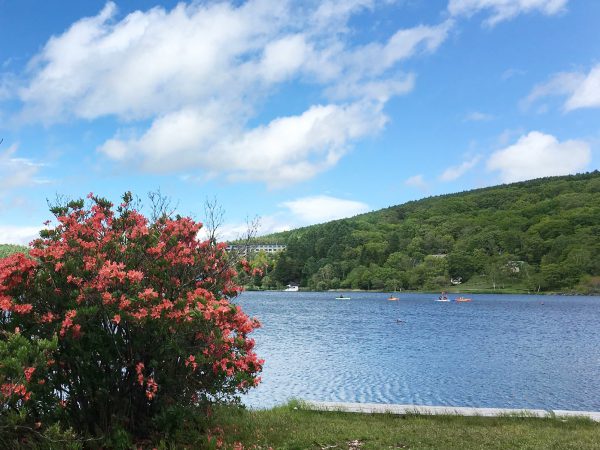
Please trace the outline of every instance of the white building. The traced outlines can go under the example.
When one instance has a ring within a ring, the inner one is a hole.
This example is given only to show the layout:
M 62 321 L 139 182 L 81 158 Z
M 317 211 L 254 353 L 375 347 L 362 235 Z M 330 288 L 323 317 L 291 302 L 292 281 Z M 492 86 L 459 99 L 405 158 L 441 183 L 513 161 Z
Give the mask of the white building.
M 236 251 L 245 255 L 248 253 L 257 253 L 262 251 L 266 253 L 277 253 L 282 251 L 286 249 L 286 245 L 282 244 L 250 244 L 248 245 L 230 245 L 227 247 L 227 251 Z

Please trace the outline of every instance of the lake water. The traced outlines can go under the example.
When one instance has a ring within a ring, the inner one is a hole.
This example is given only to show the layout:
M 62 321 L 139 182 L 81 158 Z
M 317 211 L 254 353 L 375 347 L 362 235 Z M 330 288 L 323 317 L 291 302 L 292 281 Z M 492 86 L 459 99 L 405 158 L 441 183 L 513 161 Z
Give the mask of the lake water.
M 435 303 L 433 294 L 399 294 L 400 301 L 388 301 L 385 293 L 348 293 L 352 300 L 335 300 L 336 293 L 246 292 L 235 301 L 249 314 L 259 318 L 264 326 L 253 334 L 259 356 L 265 359 L 262 384 L 242 399 L 250 407 L 269 407 L 292 398 L 325 401 L 391 403 L 425 405 L 591 410 L 600 411 L 600 297 L 497 295 L 472 295 L 472 303 Z

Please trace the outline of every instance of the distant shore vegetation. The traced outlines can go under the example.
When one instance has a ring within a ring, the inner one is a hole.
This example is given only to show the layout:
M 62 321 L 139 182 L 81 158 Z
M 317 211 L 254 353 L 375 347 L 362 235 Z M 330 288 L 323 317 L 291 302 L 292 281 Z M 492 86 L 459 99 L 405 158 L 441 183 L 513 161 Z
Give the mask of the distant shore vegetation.
M 0 244 L 0 258 L 3 258 L 8 256 L 14 253 L 20 253 L 18 252 L 26 253 L 28 250 L 28 248 L 24 246 L 19 245 L 5 244 Z
M 292 283 L 309 290 L 350 289 L 395 291 L 400 290 L 455 290 L 477 292 L 562 292 L 586 294 L 600 294 L 600 198 L 600 171 L 580 175 L 546 178 L 428 198 L 345 219 L 261 237 L 257 242 L 286 244 L 286 250 L 276 254 L 257 253 L 249 260 L 253 267 L 260 267 L 262 274 L 242 280 L 250 289 L 278 289 Z

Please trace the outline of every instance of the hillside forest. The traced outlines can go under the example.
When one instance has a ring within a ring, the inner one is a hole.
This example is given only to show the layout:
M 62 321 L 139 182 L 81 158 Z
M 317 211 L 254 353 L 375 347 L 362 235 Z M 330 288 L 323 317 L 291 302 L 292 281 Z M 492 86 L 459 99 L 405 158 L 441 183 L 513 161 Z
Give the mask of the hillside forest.
M 600 290 L 600 173 L 596 171 L 591 173 L 541 179 L 422 199 L 353 217 L 261 237 L 257 242 L 287 244 L 287 250 L 275 255 L 256 254 L 251 262 L 253 266 L 263 268 L 263 275 L 244 281 L 251 288 L 274 289 L 292 283 L 311 290 L 354 289 L 395 291 L 400 290 L 458 290 L 518 292 L 569 292 L 592 293 Z

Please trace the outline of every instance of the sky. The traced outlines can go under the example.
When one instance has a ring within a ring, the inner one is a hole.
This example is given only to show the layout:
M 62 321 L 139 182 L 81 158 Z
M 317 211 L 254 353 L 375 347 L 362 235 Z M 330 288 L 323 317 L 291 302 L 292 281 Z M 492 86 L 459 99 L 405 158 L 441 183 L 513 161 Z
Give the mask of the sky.
M 259 216 L 263 234 L 354 215 L 425 197 L 547 176 L 579 173 L 600 169 L 600 2 L 589 0 L 355 0 L 295 1 L 278 0 L 163 2 L 141 0 L 83 1 L 0 0 L 0 243 L 28 243 L 51 217 L 47 206 L 57 198 L 83 198 L 90 192 L 118 202 L 124 192 L 131 191 L 142 199 L 156 190 L 172 199 L 179 213 L 203 221 L 205 200 L 216 200 L 225 213 L 220 238 L 229 240 L 244 233 L 247 219 Z

